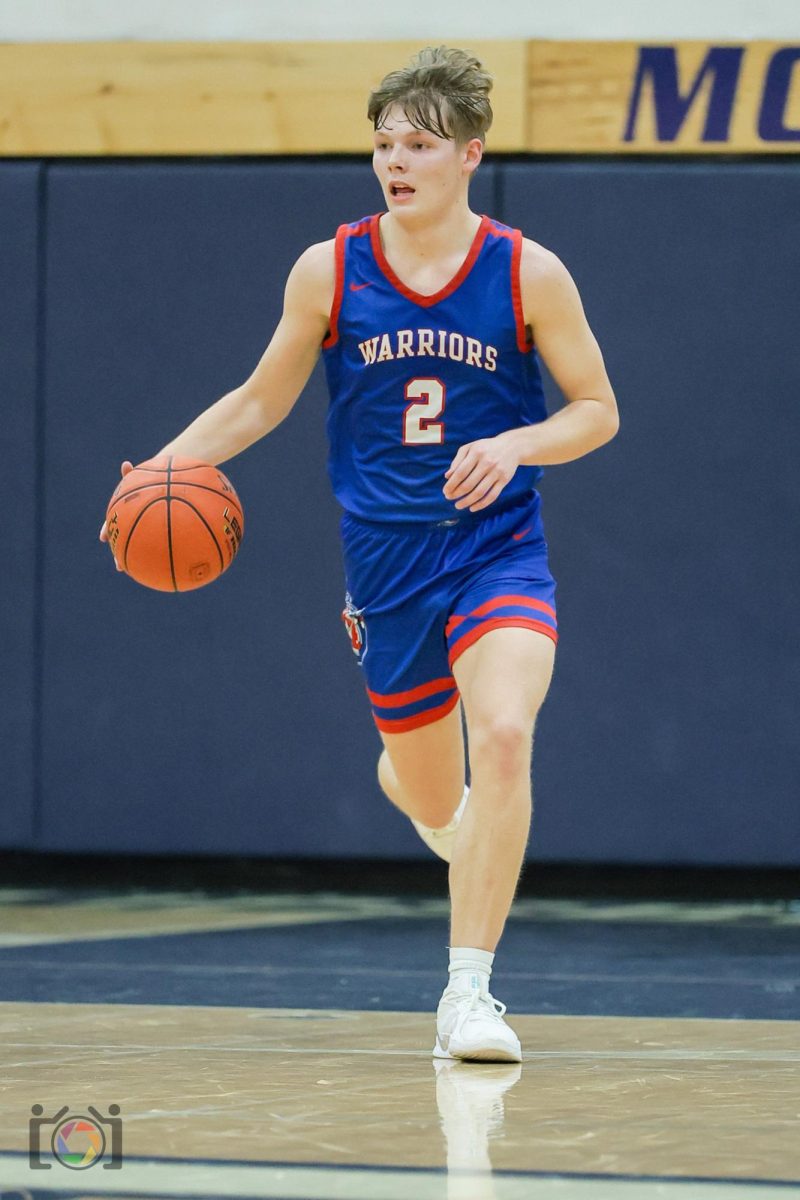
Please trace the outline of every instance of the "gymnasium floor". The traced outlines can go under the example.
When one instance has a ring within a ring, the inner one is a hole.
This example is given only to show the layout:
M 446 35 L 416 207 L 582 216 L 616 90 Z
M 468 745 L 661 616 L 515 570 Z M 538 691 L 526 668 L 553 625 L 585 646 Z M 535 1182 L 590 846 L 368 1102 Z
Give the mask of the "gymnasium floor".
M 722 1200 L 800 1197 L 800 903 L 789 901 L 518 898 L 499 956 L 493 984 L 524 1044 L 523 1066 L 432 1062 L 433 1012 L 443 981 L 447 928 L 443 878 L 432 894 L 373 894 L 345 890 L 274 892 L 97 885 L 0 888 L 0 1199 L 51 1197 L 263 1197 L 302 1200 Z M 41 1161 L 50 1171 L 31 1169 L 27 1125 L 35 1104 L 41 1105 Z M 99 1128 L 107 1137 L 105 1153 L 90 1169 L 75 1166 Z M 122 1166 L 113 1165 L 110 1104 L 120 1107 Z M 56 1118 L 68 1133 L 60 1161 L 48 1153 Z M 70 1124 L 92 1105 L 97 1115 L 94 1135 Z

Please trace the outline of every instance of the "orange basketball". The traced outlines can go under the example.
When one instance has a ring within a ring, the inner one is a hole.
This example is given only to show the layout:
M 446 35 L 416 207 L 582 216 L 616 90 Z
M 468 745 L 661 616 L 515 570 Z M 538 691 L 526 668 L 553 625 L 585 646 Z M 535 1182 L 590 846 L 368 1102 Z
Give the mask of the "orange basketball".
M 202 587 L 219 577 L 232 564 L 242 538 L 244 525 L 242 506 L 231 483 L 218 468 L 194 459 L 176 456 L 162 456 L 139 464 L 123 478 L 112 495 L 106 514 L 108 542 L 119 567 L 141 584 L 157 590 L 182 592 Z

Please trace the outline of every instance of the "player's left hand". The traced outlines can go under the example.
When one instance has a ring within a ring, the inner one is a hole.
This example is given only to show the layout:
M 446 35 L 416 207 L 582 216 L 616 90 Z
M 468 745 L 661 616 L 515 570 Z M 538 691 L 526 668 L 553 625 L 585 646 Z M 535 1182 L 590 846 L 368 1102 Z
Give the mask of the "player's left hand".
M 445 474 L 447 481 L 443 489 L 444 497 L 455 501 L 456 510 L 468 508 L 472 513 L 484 508 L 496 500 L 519 466 L 519 457 L 513 441 L 505 433 L 495 437 L 483 439 L 466 444 L 460 447 Z

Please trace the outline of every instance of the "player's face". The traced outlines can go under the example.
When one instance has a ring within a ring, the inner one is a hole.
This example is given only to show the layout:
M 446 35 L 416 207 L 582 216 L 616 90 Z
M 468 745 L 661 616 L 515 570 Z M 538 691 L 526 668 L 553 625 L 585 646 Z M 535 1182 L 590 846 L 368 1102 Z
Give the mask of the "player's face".
M 482 146 L 477 138 L 464 145 L 413 126 L 400 106 L 394 106 L 385 118 L 384 123 L 374 134 L 373 168 L 382 187 L 388 211 L 398 215 L 404 212 L 418 216 L 431 215 L 457 201 L 466 186 L 469 176 L 480 161 Z

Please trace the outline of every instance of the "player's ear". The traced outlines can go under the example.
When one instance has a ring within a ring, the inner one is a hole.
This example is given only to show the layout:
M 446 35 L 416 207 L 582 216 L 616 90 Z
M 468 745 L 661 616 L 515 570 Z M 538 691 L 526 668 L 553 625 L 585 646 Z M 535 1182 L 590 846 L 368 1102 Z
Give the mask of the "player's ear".
M 471 139 L 465 143 L 462 150 L 463 160 L 463 168 L 467 174 L 473 173 L 477 168 L 482 160 L 483 152 L 483 143 L 481 139 L 476 137 Z

